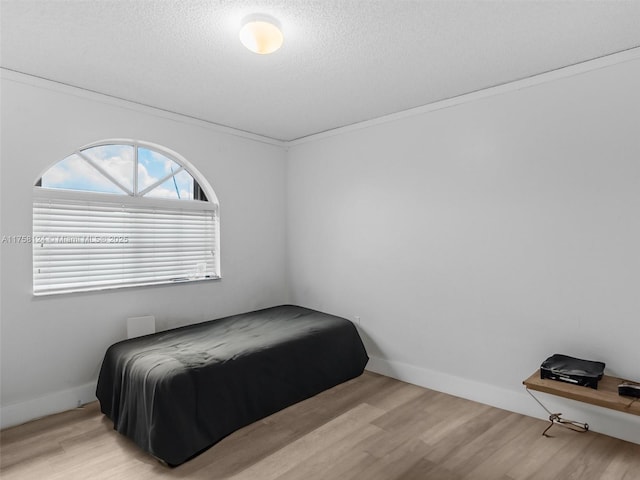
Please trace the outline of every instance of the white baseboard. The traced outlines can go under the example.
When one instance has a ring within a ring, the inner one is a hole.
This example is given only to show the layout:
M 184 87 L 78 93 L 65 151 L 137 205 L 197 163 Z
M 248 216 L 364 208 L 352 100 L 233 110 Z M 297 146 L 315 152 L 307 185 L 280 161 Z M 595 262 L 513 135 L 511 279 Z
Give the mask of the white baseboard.
M 52 414 L 70 410 L 79 406 L 96 400 L 95 392 L 96 386 L 95 381 L 80 386 L 18 403 L 0 407 L 0 428 L 5 428 L 17 425 Z
M 546 420 L 548 416 L 542 409 L 526 392 L 522 385 L 518 385 L 512 390 L 404 363 L 371 356 L 367 366 L 367 370 L 420 386 L 510 411 Z M 536 392 L 534 393 L 552 412 L 562 412 L 565 418 L 588 423 L 591 430 L 640 445 L 640 417 Z M 96 400 L 95 393 L 96 381 L 83 385 L 19 403 L 0 407 L 0 428 L 5 428 L 21 424 L 48 415 L 76 408 L 80 404 L 85 404 Z
M 366 368 L 367 370 L 420 386 L 506 410 L 537 418 L 548 420 L 548 415 L 526 391 L 523 385 L 515 385 L 513 390 L 471 380 L 404 363 L 371 356 Z M 538 392 L 533 393 L 553 412 L 562 412 L 565 418 L 588 423 L 591 430 L 640 445 L 640 417 Z

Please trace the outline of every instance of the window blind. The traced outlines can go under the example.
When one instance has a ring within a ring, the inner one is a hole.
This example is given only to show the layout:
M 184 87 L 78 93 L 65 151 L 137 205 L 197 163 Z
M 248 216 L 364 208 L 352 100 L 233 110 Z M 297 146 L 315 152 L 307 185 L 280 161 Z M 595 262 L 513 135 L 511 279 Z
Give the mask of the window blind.
M 218 215 L 217 206 L 208 202 L 194 201 L 176 201 L 80 192 L 55 191 L 35 187 L 33 207 L 33 263 L 34 295 L 40 295 L 219 278 L 219 261 L 216 250 L 218 230 Z

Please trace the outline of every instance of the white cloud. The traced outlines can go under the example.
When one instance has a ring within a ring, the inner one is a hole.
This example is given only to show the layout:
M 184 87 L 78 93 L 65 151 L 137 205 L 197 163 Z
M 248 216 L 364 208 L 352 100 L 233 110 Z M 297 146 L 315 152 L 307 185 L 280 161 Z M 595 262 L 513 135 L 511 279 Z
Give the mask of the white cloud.
M 43 176 L 43 185 L 47 187 L 58 188 L 68 188 L 82 190 L 108 192 L 113 192 L 120 191 L 115 185 L 98 171 L 84 160 L 78 156 L 74 154 L 59 162 L 50 168 Z
M 133 189 L 133 147 L 129 146 L 110 146 L 99 146 L 88 149 L 83 152 L 86 155 L 122 185 L 131 190 Z
M 154 183 L 159 179 L 149 174 L 146 166 L 142 162 L 138 162 L 138 181 L 139 191 L 143 190 Z

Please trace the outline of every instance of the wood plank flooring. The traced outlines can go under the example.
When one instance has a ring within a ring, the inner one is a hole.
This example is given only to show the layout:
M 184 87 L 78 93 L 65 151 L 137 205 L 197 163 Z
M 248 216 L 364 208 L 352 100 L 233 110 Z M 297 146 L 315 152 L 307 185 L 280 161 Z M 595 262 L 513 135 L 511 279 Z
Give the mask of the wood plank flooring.
M 541 437 L 545 422 L 415 386 L 366 371 L 362 376 L 286 409 L 236 432 L 194 459 L 174 469 L 164 466 L 113 430 L 112 423 L 101 414 L 97 403 L 1 431 L 0 472 L 1 480 L 103 480 L 189 479 L 202 480 L 316 480 L 337 479 L 392 480 L 396 479 L 483 480 L 557 479 L 640 480 L 640 446 L 591 432 L 582 434 L 555 427 L 550 432 L 554 438 Z

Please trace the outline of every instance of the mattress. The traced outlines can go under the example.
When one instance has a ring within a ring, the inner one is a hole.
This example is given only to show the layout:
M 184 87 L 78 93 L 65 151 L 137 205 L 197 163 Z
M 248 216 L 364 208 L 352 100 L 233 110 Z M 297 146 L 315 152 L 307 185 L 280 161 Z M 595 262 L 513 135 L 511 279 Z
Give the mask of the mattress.
M 114 429 L 128 437 L 144 450 L 172 466 L 178 465 L 210 447 L 233 431 L 361 374 L 368 360 L 368 356 L 355 326 L 347 319 L 292 305 L 284 305 L 179 328 L 116 343 L 106 351 L 100 372 L 96 392 L 102 412 L 114 422 Z

